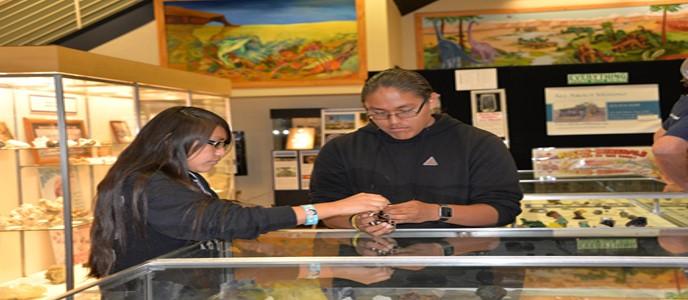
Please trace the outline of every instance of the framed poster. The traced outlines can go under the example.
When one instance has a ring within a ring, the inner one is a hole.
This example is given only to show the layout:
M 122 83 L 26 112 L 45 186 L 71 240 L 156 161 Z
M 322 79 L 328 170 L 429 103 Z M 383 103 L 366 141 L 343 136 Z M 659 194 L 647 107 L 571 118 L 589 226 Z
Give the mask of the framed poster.
M 684 46 L 688 41 L 688 1 L 651 1 L 631 3 L 612 3 L 597 5 L 554 7 L 419 13 L 415 14 L 416 42 L 416 60 L 418 69 L 453 69 L 471 67 L 601 63 L 658 60 L 670 60 L 688 57 L 688 48 Z
M 508 127 L 506 103 L 506 98 L 504 89 L 496 89 L 492 90 L 477 90 L 471 91 L 471 103 L 473 126 L 491 132 L 504 140 L 508 145 Z
M 57 120 L 45 119 L 38 119 L 24 118 L 24 125 L 27 141 L 32 142 L 38 137 L 42 137 L 46 139 L 46 148 L 39 147 L 34 152 L 34 157 L 35 163 L 40 164 L 59 162 L 59 148 L 56 146 L 59 140 L 59 136 Z M 66 120 L 68 140 L 76 141 L 80 138 L 86 138 L 87 136 L 83 120 Z M 89 156 L 90 152 L 90 148 L 77 147 L 79 148 L 69 148 L 69 157 L 82 157 Z
M 321 110 L 322 136 L 321 141 L 323 145 L 329 141 L 339 136 L 356 130 L 361 127 L 365 126 L 368 122 L 368 118 L 365 110 L 360 108 L 354 109 L 345 109 L 325 109 Z
M 231 79 L 233 87 L 263 87 L 361 84 L 367 76 L 365 45 L 364 6 L 363 0 L 245 0 L 225 1 L 209 0 L 203 1 L 155 0 L 155 13 L 158 26 L 161 66 L 213 75 Z
M 113 135 L 113 142 L 121 144 L 126 143 L 130 143 L 133 139 L 131 132 L 128 125 L 125 121 L 117 120 L 111 120 L 110 123 Z
M 545 89 L 547 135 L 625 134 L 630 133 L 654 133 L 661 125 L 661 120 L 659 102 L 659 89 L 657 84 L 637 84 L 629 85 L 588 86 L 572 87 L 554 87 Z

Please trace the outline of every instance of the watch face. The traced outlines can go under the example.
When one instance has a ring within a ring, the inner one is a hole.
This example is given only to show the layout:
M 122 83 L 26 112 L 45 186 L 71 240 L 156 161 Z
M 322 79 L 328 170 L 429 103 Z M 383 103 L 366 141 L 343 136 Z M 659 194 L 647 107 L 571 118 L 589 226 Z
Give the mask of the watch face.
M 452 217 L 452 208 L 444 206 L 442 206 L 440 210 L 440 217 L 443 218 L 448 218 Z

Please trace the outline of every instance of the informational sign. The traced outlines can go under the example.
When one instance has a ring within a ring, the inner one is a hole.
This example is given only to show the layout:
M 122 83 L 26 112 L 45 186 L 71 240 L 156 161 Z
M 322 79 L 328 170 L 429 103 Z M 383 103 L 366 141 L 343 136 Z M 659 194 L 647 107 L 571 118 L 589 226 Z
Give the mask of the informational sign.
M 628 72 L 615 72 L 613 73 L 587 73 L 571 74 L 567 74 L 567 82 L 569 85 L 582 84 L 591 84 L 614 83 L 628 83 Z
M 299 188 L 298 154 L 297 151 L 272 151 L 273 160 L 273 174 L 274 190 L 298 190 Z
M 535 178 L 553 177 L 555 178 L 570 177 L 609 176 L 623 176 L 628 175 L 659 178 L 659 171 L 654 162 L 651 147 L 647 146 L 639 147 L 608 147 L 586 148 L 536 148 L 532 150 L 533 169 Z
M 652 133 L 661 126 L 658 84 L 641 84 L 637 85 L 619 85 L 545 88 L 547 135 L 577 135 L 602 134 Z
M 455 89 L 458 91 L 462 91 L 484 89 L 495 89 L 498 87 L 497 82 L 497 69 L 493 68 L 485 68 L 483 69 L 478 69 L 456 70 L 455 73 Z
M 490 132 L 505 140 L 508 145 L 508 129 L 506 101 L 504 89 L 494 89 L 492 90 L 477 90 L 471 91 L 471 103 L 473 126 Z
M 299 153 L 300 178 L 301 190 L 308 190 L 309 188 L 311 175 L 314 165 L 316 159 L 319 152 L 319 150 L 300 150 Z
M 30 108 L 32 112 L 57 112 L 57 101 L 54 96 L 36 95 L 30 95 L 29 98 Z M 77 102 L 75 98 L 71 97 L 64 97 L 64 104 L 66 113 L 77 113 Z

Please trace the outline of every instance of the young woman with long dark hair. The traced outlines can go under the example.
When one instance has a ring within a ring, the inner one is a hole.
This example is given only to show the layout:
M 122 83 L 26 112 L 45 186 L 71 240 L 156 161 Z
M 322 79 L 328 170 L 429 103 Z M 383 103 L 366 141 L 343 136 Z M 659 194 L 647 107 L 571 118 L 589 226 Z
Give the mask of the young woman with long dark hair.
M 244 207 L 234 202 L 220 199 L 199 173 L 207 172 L 224 156 L 231 141 L 231 130 L 226 121 L 218 115 L 200 108 L 178 106 L 164 110 L 147 123 L 133 141 L 120 155 L 118 159 L 98 186 L 91 232 L 91 252 L 89 258 L 90 276 L 102 277 L 169 252 L 196 241 L 216 239 L 254 238 L 262 233 L 303 224 L 309 225 L 316 224 L 319 218 L 325 218 L 337 215 L 349 215 L 367 211 L 380 211 L 389 203 L 383 196 L 361 193 L 335 202 L 291 207 Z

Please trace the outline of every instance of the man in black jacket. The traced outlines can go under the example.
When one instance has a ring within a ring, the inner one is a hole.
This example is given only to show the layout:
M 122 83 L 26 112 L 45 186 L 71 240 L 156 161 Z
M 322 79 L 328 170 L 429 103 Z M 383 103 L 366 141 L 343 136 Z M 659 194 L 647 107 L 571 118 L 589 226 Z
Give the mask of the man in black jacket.
M 381 235 L 394 231 L 394 223 L 401 227 L 456 227 L 501 226 L 512 223 L 521 210 L 519 202 L 523 195 L 519 186 L 516 166 L 510 154 L 500 139 L 492 134 L 463 123 L 447 115 L 434 115 L 431 108 L 437 106 L 439 99 L 427 81 L 418 73 L 401 69 L 390 69 L 374 75 L 365 85 L 362 91 L 362 101 L 372 122 L 357 131 L 334 139 L 323 147 L 316 161 L 311 180 L 310 191 L 311 200 L 316 203 L 333 201 L 361 192 L 384 195 L 392 204 L 384 210 L 386 215 L 361 214 L 331 218 L 323 221 L 328 226 L 334 228 L 355 228 L 373 235 Z

